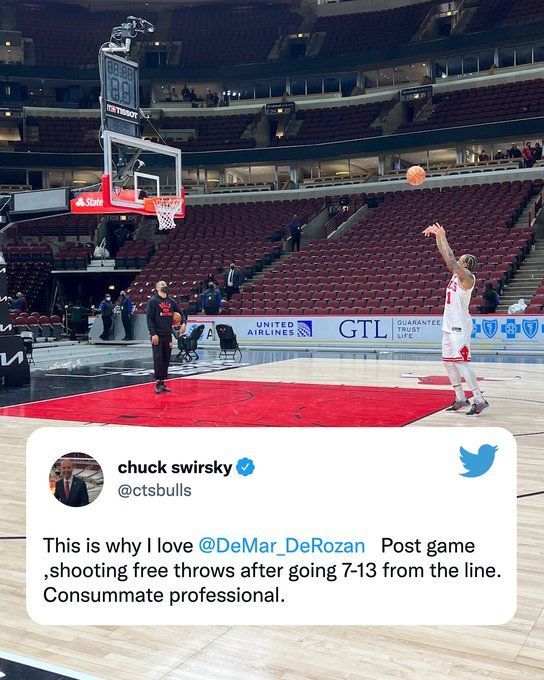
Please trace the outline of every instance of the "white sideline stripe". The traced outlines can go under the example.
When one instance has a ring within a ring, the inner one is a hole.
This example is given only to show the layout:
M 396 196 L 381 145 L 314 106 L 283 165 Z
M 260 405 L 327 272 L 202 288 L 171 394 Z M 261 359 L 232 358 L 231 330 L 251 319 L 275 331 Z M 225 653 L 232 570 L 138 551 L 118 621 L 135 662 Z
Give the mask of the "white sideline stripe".
M 38 669 L 64 675 L 75 680 L 101 680 L 97 676 L 93 676 L 37 660 L 31 659 L 20 655 L 7 652 L 0 650 L 0 662 L 2 658 L 9 661 L 26 665 Z

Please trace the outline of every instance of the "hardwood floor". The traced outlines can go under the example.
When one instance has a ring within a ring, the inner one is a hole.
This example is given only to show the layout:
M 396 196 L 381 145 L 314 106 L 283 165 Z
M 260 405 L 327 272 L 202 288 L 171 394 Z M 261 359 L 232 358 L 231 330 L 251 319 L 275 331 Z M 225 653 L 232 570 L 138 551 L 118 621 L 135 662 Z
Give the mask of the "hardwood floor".
M 0 657 L 2 650 L 108 680 L 389 680 L 393 678 L 425 680 L 455 679 L 532 680 L 544 679 L 544 395 L 544 365 L 505 363 L 475 363 L 478 374 L 487 378 L 482 384 L 492 407 L 485 418 L 471 420 L 460 414 L 437 413 L 417 422 L 417 426 L 495 425 L 505 427 L 516 435 L 518 446 L 518 494 L 535 494 L 518 499 L 518 545 L 519 600 L 516 616 L 506 625 L 498 627 L 146 627 L 43 627 L 31 621 L 25 610 L 25 540 L 25 511 L 25 449 L 27 437 L 39 426 L 83 426 L 72 423 L 6 417 L 0 418 Z M 419 385 L 416 378 L 402 376 L 408 374 L 442 376 L 440 361 L 325 359 L 295 359 L 241 368 L 228 374 L 228 380 L 266 380 L 313 383 L 413 387 Z M 226 374 L 207 374 L 201 380 L 225 380 Z

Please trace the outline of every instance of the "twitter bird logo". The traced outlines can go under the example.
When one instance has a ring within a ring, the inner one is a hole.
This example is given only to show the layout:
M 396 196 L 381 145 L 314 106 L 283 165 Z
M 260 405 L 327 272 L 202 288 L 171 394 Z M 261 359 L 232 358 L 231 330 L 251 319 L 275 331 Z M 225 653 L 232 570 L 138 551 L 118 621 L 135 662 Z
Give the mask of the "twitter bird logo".
M 490 469 L 493 464 L 498 447 L 485 444 L 480 446 L 477 454 L 473 454 L 460 446 L 460 456 L 461 462 L 466 470 L 461 476 L 474 478 L 483 475 Z

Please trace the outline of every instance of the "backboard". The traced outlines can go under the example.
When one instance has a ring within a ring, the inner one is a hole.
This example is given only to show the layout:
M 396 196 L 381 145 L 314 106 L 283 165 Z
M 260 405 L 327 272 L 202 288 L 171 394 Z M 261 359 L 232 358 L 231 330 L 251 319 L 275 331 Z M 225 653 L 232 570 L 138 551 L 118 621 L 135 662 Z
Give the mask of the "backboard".
M 104 154 L 104 180 L 103 187 L 105 204 L 110 203 L 113 207 L 138 210 L 142 210 L 144 206 L 144 198 L 159 196 L 182 196 L 182 178 L 181 151 L 175 148 L 105 130 L 103 134 Z M 133 191 L 133 196 L 127 193 Z
M 103 132 L 104 162 L 104 170 L 100 190 L 86 191 L 77 194 L 71 201 L 71 211 L 76 214 L 93 213 L 115 213 L 132 212 L 142 214 L 156 213 L 154 204 L 145 199 L 159 197 L 179 197 L 183 199 L 180 210 L 174 215 L 175 219 L 184 217 L 185 210 L 184 191 L 181 184 L 182 180 L 181 151 L 175 148 L 107 130 Z

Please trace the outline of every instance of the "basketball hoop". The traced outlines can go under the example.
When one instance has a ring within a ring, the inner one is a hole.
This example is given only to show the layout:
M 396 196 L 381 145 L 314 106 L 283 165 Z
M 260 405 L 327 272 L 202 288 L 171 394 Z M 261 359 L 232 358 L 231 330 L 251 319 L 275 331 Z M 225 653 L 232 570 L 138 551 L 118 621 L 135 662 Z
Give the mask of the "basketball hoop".
M 144 199 L 145 209 L 156 213 L 160 230 L 168 230 L 176 227 L 175 220 L 175 216 L 181 212 L 183 201 L 182 197 L 156 197 L 149 199 Z

